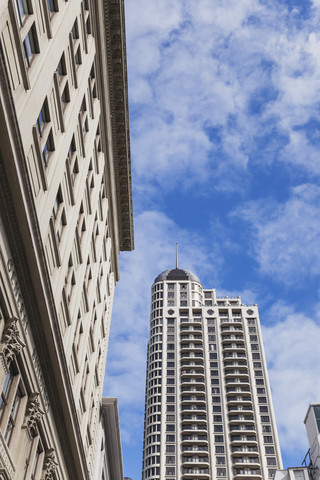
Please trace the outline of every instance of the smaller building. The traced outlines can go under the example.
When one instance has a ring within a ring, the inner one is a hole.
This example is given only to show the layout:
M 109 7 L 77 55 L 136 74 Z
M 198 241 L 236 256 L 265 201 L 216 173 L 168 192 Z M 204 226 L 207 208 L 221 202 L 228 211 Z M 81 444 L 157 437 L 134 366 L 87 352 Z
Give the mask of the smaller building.
M 122 454 L 120 432 L 120 427 L 117 398 L 105 397 L 102 400 L 99 427 L 97 437 L 96 451 L 97 453 L 94 480 L 123 480 L 123 471 Z
M 290 467 L 286 470 L 278 470 L 275 476 L 275 480 L 320 480 L 320 403 L 313 403 L 315 404 L 310 404 L 304 421 L 306 427 L 309 444 L 309 449 L 300 467 Z

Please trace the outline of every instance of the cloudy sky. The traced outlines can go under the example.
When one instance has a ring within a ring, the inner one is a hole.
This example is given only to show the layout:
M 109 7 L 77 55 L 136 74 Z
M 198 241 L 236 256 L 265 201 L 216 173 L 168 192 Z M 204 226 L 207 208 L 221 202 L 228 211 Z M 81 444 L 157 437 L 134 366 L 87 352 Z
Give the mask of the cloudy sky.
M 175 242 L 180 244 L 179 265 L 196 273 L 205 288 L 216 288 L 219 295 L 241 295 L 244 303 L 257 303 L 259 307 L 283 458 L 285 466 L 299 465 L 308 447 L 303 421 L 309 402 L 320 401 L 319 367 L 320 363 L 320 296 L 319 283 L 320 261 L 320 148 L 320 0 L 136 0 L 125 0 L 135 229 L 135 252 L 120 254 L 121 278 L 116 291 L 104 394 L 119 397 L 125 475 L 140 480 L 141 474 L 146 348 L 149 327 L 150 287 L 155 277 L 164 270 L 175 266 Z

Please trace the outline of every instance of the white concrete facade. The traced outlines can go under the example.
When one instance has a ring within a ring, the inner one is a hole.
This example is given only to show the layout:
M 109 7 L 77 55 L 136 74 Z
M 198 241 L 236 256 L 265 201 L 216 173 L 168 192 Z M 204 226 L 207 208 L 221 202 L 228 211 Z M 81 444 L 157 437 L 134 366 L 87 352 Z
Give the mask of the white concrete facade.
M 243 305 L 240 298 L 216 298 L 215 290 L 205 290 L 196 276 L 189 272 L 177 268 L 163 272 L 157 277 L 152 287 L 152 298 L 150 328 L 150 339 L 148 345 L 143 464 L 143 480 L 232 479 L 267 480 L 274 477 L 276 471 L 282 464 L 261 333 L 258 310 L 257 305 Z

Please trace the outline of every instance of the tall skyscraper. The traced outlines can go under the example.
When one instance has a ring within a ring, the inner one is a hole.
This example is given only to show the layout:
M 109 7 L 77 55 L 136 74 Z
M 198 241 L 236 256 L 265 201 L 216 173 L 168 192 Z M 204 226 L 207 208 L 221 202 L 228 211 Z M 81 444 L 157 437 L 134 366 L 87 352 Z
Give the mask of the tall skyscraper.
M 231 479 L 267 480 L 272 478 L 282 463 L 267 371 L 257 305 L 243 305 L 240 298 L 216 298 L 215 289 L 204 289 L 199 279 L 191 272 L 177 268 L 162 273 L 155 279 L 152 289 L 150 336 L 148 346 L 143 461 L 143 480 L 193 480 L 222 478 Z
M 118 252 L 133 249 L 133 232 L 124 10 L 123 0 L 10 0 L 0 2 L 0 273 L 0 478 L 22 480 L 92 480 L 95 474 L 98 454 L 105 450 L 117 463 L 112 478 L 122 479 L 121 450 L 118 446 L 118 437 L 106 443 L 100 429 L 114 424 L 106 434 L 117 432 L 116 403 L 105 405 L 108 423 L 100 412 L 114 289 L 119 277 Z

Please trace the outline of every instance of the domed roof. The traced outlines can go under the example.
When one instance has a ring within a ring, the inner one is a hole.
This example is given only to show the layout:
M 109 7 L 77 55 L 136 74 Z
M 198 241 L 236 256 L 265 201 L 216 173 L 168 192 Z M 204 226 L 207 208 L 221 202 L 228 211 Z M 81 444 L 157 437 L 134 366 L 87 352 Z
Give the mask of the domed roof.
M 198 277 L 191 272 L 187 270 L 185 270 L 178 268 L 174 268 L 176 269 L 166 270 L 156 277 L 155 281 L 153 282 L 155 283 L 163 281 L 192 281 L 197 282 L 201 284 L 201 283 Z

